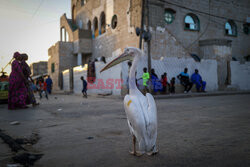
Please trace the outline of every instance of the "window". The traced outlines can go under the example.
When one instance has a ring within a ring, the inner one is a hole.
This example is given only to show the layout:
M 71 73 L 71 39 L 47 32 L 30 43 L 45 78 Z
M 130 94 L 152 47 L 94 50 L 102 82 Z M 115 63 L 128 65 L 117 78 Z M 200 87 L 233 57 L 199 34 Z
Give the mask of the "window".
M 230 21 L 226 22 L 225 27 L 225 34 L 229 36 L 237 36 L 237 27 L 235 23 L 233 22 L 235 21 L 229 20 Z
M 86 4 L 86 0 L 81 0 L 81 6 L 84 6 Z
M 174 15 L 176 12 L 174 10 L 170 9 L 165 9 L 165 12 L 164 17 L 165 21 L 167 24 L 171 24 L 174 20 Z
M 114 15 L 112 18 L 111 25 L 112 29 L 115 29 L 116 28 L 118 23 L 117 16 L 118 15 Z
M 197 16 L 193 14 L 190 14 L 186 15 L 184 22 L 185 20 L 185 27 L 183 27 L 187 30 L 190 30 L 199 31 L 200 27 L 200 25 L 199 20 Z
M 101 27 L 101 34 L 105 33 L 106 31 L 106 21 L 105 14 L 106 13 L 102 12 L 100 17 Z
M 88 30 L 91 30 L 91 21 L 89 19 L 87 26 L 88 26 Z
M 83 29 L 83 21 L 82 20 L 78 20 L 78 25 L 79 29 Z
M 243 31 L 247 36 L 250 32 L 250 23 L 247 23 L 243 24 Z
M 69 35 L 64 26 L 63 28 L 62 26 L 61 30 L 60 34 L 61 32 L 61 41 L 66 42 L 70 41 L 69 40 Z
M 98 26 L 98 19 L 95 17 L 93 22 L 94 26 L 94 37 L 98 37 L 99 33 Z
M 54 73 L 55 71 L 55 64 L 53 62 L 51 65 L 51 72 Z

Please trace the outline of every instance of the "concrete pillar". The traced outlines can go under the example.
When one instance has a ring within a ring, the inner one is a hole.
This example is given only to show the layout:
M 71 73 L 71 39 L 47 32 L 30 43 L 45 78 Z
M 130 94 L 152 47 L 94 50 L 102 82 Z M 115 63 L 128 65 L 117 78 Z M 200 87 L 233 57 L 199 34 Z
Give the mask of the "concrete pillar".
M 82 54 L 80 53 L 78 53 L 77 58 L 77 64 L 78 66 L 82 65 Z

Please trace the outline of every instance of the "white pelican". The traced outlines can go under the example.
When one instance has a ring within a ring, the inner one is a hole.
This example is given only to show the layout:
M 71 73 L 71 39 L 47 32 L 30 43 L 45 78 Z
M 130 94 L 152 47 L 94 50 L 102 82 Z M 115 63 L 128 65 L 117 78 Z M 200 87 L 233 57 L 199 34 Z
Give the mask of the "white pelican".
M 148 155 L 152 155 L 158 152 L 156 147 L 157 131 L 157 112 L 156 105 L 154 99 L 152 95 L 147 93 L 145 97 L 138 89 L 136 85 L 135 78 L 135 74 L 137 67 L 137 65 L 141 60 L 143 53 L 140 49 L 131 47 L 125 48 L 125 52 L 112 61 L 101 70 L 100 73 L 124 61 L 129 60 L 133 60 L 129 75 L 129 95 L 126 95 L 124 99 L 124 106 L 130 131 L 133 137 L 133 151 L 130 153 L 137 156 L 143 155 L 141 154 L 147 153 Z M 136 140 L 139 144 L 139 152 L 136 151 Z

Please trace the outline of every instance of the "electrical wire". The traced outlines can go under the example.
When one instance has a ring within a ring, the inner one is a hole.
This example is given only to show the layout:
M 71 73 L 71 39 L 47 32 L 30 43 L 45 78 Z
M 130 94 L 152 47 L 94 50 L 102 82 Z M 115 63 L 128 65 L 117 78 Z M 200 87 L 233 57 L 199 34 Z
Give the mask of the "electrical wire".
M 45 0 L 41 0 L 38 6 L 34 12 L 32 16 L 32 19 L 35 17 L 42 5 L 44 1 Z

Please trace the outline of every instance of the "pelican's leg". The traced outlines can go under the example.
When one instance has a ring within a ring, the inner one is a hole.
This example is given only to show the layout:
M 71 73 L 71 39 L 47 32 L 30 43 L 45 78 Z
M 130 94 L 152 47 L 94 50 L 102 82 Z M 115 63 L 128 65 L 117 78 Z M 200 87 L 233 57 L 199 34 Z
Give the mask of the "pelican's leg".
M 133 149 L 130 153 L 133 155 L 136 155 L 136 137 L 133 135 L 132 137 Z
M 135 156 L 139 156 L 138 157 L 143 155 L 143 153 L 139 152 L 136 151 L 136 138 L 133 134 L 133 151 L 129 152 L 133 155 Z

